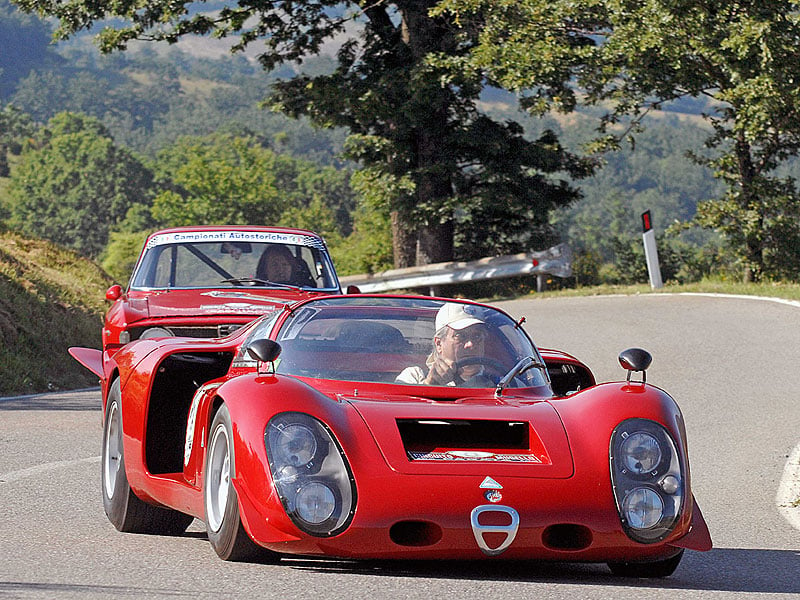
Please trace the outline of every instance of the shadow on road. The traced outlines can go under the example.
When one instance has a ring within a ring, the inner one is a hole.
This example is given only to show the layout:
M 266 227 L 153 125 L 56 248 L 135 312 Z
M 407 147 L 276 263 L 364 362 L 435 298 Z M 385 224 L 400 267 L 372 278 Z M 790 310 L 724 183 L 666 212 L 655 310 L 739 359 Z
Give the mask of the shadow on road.
M 490 581 L 544 582 L 551 583 L 619 586 L 622 581 L 628 586 L 664 589 L 726 591 L 763 593 L 800 594 L 800 551 L 718 548 L 708 553 L 688 553 L 675 574 L 665 579 L 629 579 L 612 576 L 604 565 L 594 564 L 526 562 L 470 562 L 458 561 L 432 562 L 410 561 L 343 561 L 285 558 L 279 563 L 300 570 L 331 573 L 335 572 L 382 576 Z
M 89 389 L 54 393 L 12 397 L 0 397 L 0 411 L 97 411 L 101 409 L 101 398 L 99 389 Z

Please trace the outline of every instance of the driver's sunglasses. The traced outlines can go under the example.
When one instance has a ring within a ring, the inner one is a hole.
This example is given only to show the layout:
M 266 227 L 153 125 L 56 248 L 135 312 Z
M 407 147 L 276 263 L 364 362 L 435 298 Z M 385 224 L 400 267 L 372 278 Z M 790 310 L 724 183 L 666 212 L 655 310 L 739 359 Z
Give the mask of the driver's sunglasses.
M 453 332 L 453 339 L 459 344 L 464 344 L 468 342 L 477 343 L 484 342 L 487 336 L 486 332 L 482 330 L 478 329 L 473 331 L 465 330 Z

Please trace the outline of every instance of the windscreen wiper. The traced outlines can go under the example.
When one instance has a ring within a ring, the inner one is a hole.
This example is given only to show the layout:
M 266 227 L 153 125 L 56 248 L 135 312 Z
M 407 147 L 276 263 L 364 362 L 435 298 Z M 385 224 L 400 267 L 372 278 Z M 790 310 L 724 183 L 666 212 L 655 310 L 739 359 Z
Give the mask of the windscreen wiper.
M 232 277 L 220 281 L 223 283 L 230 283 L 234 285 L 239 285 L 252 284 L 261 286 L 272 287 L 283 289 L 289 289 L 297 291 L 302 291 L 300 287 L 290 284 L 274 282 L 265 279 L 246 277 Z

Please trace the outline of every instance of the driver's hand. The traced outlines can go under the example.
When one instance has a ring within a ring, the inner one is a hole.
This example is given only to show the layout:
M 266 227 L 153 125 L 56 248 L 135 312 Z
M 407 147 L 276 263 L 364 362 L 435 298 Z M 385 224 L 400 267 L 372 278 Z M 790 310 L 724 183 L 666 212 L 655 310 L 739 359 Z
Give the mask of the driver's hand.
M 435 385 L 444 385 L 457 380 L 458 374 L 453 361 L 448 360 L 442 356 L 437 354 L 423 383 Z

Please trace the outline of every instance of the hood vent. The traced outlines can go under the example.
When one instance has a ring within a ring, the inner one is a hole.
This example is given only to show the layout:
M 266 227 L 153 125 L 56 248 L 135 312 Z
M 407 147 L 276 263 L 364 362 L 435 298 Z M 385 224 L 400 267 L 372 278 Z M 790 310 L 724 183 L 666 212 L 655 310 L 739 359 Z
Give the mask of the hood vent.
M 407 457 L 410 461 L 422 460 L 516 462 L 541 462 L 531 450 L 530 437 L 530 427 L 528 422 L 512 421 L 446 419 L 397 419 L 397 424 Z

